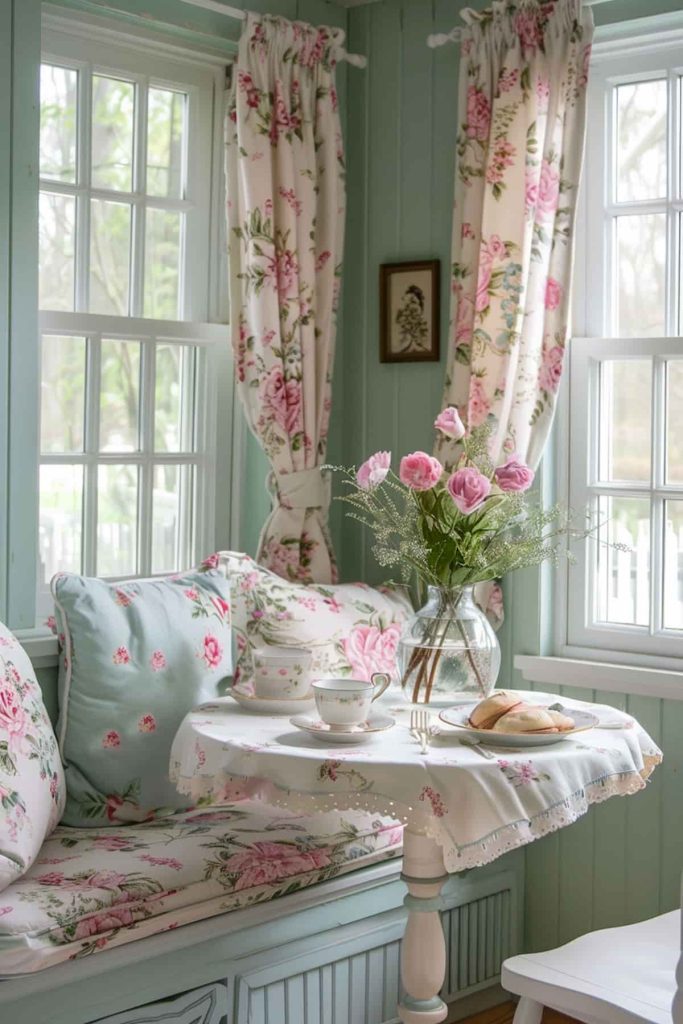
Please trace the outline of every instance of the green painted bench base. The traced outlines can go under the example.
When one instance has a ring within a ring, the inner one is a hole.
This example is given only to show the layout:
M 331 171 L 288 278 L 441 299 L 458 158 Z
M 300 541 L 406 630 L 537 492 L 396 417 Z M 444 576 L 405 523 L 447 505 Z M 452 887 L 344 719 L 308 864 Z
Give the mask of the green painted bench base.
M 395 1020 L 399 991 L 399 947 L 406 915 L 399 860 L 376 865 L 264 905 L 237 911 L 27 976 L 0 981 L 0 1024 L 265 1024 L 386 1024 Z M 449 879 L 443 894 L 443 920 L 448 950 L 447 971 L 443 997 L 448 1003 L 498 983 L 501 961 L 519 949 L 523 853 L 517 850 L 492 866 Z

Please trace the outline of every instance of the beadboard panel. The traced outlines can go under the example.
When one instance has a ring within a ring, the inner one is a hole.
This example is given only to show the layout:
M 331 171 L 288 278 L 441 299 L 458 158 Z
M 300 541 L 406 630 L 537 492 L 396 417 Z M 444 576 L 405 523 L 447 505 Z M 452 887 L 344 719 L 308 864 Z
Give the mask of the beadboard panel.
M 271 954 L 266 962 L 259 958 L 241 972 L 235 982 L 235 1024 L 381 1024 L 393 1023 L 399 994 L 399 967 L 400 941 L 405 925 L 405 913 L 398 911 L 377 918 L 372 928 L 359 935 L 355 929 L 339 929 L 320 937 L 318 950 L 299 953 L 294 947 L 275 964 Z M 459 897 L 447 894 L 442 920 L 447 946 L 447 974 L 441 997 L 449 1003 L 497 983 L 503 959 L 518 948 L 519 922 L 517 914 L 518 876 L 514 871 L 506 871 L 466 884 L 461 903 L 452 904 Z M 461 880 L 455 883 L 456 891 L 462 891 Z

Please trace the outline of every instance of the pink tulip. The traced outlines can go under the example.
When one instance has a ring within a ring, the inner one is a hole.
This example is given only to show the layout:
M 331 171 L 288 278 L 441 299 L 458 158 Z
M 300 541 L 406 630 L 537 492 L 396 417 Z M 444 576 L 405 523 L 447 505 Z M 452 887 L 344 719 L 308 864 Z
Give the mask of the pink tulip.
M 443 468 L 439 460 L 420 450 L 402 458 L 400 463 L 399 474 L 400 480 L 411 489 L 418 491 L 427 491 L 437 484 L 443 472 Z
M 369 491 L 373 489 L 383 482 L 387 475 L 390 467 L 391 453 L 386 451 L 379 451 L 371 456 L 362 464 L 357 473 L 356 480 L 359 487 L 363 490 Z
M 443 410 L 434 422 L 434 427 L 446 436 L 458 442 L 465 434 L 465 428 L 457 409 L 453 405 Z
M 501 490 L 511 492 L 517 492 L 526 491 L 533 482 L 535 474 L 532 469 L 512 455 L 504 464 L 496 468 L 494 472 L 497 483 Z
M 490 480 L 475 468 L 461 468 L 451 475 L 447 483 L 447 488 L 458 510 L 464 515 L 468 515 L 480 506 L 490 493 L 491 487 Z

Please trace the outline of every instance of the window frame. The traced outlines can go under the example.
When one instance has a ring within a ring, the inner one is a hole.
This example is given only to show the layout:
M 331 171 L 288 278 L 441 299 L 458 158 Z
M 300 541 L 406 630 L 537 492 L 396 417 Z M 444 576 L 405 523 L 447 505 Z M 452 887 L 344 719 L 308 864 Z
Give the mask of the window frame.
M 667 357 L 683 358 L 680 322 L 683 318 L 677 273 L 683 266 L 682 240 L 683 200 L 680 145 L 683 139 L 683 130 L 679 129 L 677 147 L 671 126 L 681 123 L 683 83 L 683 28 L 678 20 L 675 28 L 658 34 L 611 39 L 594 47 L 587 102 L 587 141 L 583 183 L 577 219 L 576 264 L 573 310 L 574 331 L 570 345 L 566 379 L 560 398 L 550 466 L 554 472 L 556 498 L 578 510 L 589 506 L 596 493 L 652 497 L 650 599 L 654 621 L 651 628 L 594 621 L 591 612 L 596 599 L 591 563 L 596 543 L 593 539 L 571 545 L 576 564 L 561 565 L 556 572 L 554 646 L 558 656 L 680 670 L 683 653 L 683 631 L 661 628 L 664 516 L 663 501 L 683 497 L 683 487 L 667 485 L 659 470 L 664 462 L 664 363 Z M 650 482 L 635 487 L 629 484 L 597 484 L 598 436 L 589 429 L 599 421 L 595 374 L 597 363 L 612 358 L 653 357 L 653 428 L 651 438 L 652 474 Z M 611 272 L 615 231 L 608 227 L 617 214 L 667 212 L 667 261 L 665 309 L 667 336 L 656 338 L 610 337 L 615 275 Z M 614 126 L 613 85 L 667 77 L 669 98 L 667 152 L 669 171 L 665 200 L 611 203 L 610 185 L 616 180 L 609 142 Z M 654 515 L 661 515 L 661 529 L 655 530 Z
M 187 136 L 187 198 L 148 197 L 141 190 L 145 173 L 138 172 L 129 193 L 90 189 L 89 167 L 72 184 L 40 178 L 39 190 L 81 196 L 81 207 L 88 207 L 91 194 L 131 202 L 131 291 L 130 312 L 142 313 L 142 275 L 134 273 L 133 244 L 137 244 L 138 268 L 144 258 L 144 230 L 133 212 L 142 204 L 150 208 L 193 210 L 196 216 L 186 218 L 185 240 L 187 274 L 181 279 L 183 320 L 156 320 L 139 316 L 123 317 L 84 312 L 85 295 L 76 288 L 75 311 L 39 311 L 39 334 L 66 334 L 91 338 L 88 371 L 93 372 L 92 351 L 97 352 L 102 337 L 139 340 L 142 364 L 141 385 L 146 381 L 148 393 L 154 387 L 154 358 L 157 342 L 194 346 L 194 443 L 191 451 L 154 452 L 151 407 L 140 394 L 140 451 L 106 454 L 87 447 L 75 457 L 36 453 L 37 463 L 129 464 L 146 467 L 174 464 L 194 466 L 190 562 L 196 562 L 215 546 L 217 489 L 224 493 L 233 469 L 231 437 L 219 452 L 217 441 L 218 392 L 232 414 L 233 400 L 232 361 L 220 350 L 227 345 L 227 278 L 225 274 L 225 233 L 222 225 L 224 190 L 222 167 L 222 113 L 226 58 L 186 51 L 180 47 L 75 19 L 72 15 L 44 15 L 40 61 L 102 73 L 134 81 L 138 85 L 136 119 L 137 167 L 143 167 L 146 139 L 146 90 L 149 85 L 183 90 L 188 95 Z M 33 561 L 23 557 L 21 577 L 13 572 L 19 592 L 17 623 L 42 622 L 51 609 L 48 588 L 29 586 L 39 576 L 38 537 L 36 533 Z M 151 532 L 152 469 L 143 475 L 138 467 L 138 576 L 150 576 L 151 549 L 144 558 L 144 531 Z M 87 136 L 88 108 L 90 104 L 89 81 L 81 73 L 78 84 L 79 115 L 78 119 L 79 161 L 89 164 L 90 154 L 81 143 Z M 77 218 L 76 236 L 80 242 L 75 259 L 81 259 L 89 238 L 88 216 Z M 99 379 L 86 390 L 86 406 L 99 398 Z M 89 408 L 85 415 L 97 420 L 99 411 Z M 39 500 L 37 487 L 34 499 L 37 525 Z M 84 483 L 83 522 L 87 514 Z

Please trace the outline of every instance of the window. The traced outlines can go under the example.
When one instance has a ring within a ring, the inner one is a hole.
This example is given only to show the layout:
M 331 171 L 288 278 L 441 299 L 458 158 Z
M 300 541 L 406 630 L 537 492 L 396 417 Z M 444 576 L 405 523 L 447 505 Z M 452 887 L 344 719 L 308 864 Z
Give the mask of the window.
M 577 549 L 578 563 L 568 571 L 566 640 L 571 645 L 604 649 L 617 653 L 678 657 L 683 655 L 683 379 L 681 218 L 683 214 L 681 163 L 683 128 L 681 100 L 683 68 L 678 47 L 646 47 L 618 56 L 597 56 L 589 91 L 589 123 L 584 184 L 585 237 L 577 255 L 578 301 L 576 323 L 586 336 L 572 340 L 570 379 L 569 500 L 574 509 L 589 507 L 601 523 L 598 534 Z
M 214 90 L 221 84 L 214 72 L 138 48 L 77 38 L 64 32 L 49 32 L 44 40 L 41 86 L 39 245 L 39 292 L 41 343 L 41 390 L 39 548 L 39 613 L 44 607 L 47 585 L 55 571 L 65 570 L 110 577 L 147 576 L 185 568 L 212 545 L 211 486 L 215 468 L 211 351 L 217 342 L 227 344 L 225 328 L 210 324 Z

